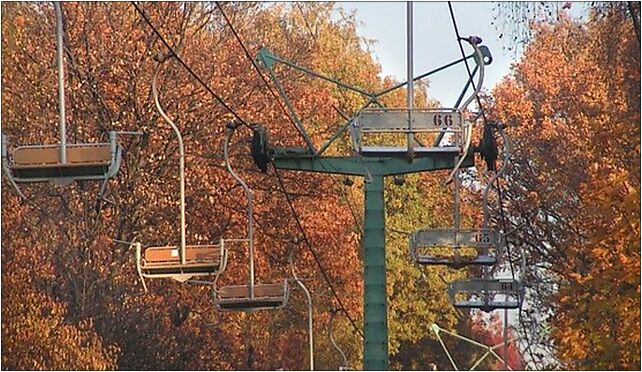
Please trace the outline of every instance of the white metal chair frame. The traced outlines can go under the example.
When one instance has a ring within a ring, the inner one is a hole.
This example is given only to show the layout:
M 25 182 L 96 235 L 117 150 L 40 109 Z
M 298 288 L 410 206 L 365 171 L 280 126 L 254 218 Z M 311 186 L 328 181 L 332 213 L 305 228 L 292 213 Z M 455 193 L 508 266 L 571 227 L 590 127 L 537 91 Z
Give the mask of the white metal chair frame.
M 149 250 L 169 250 L 172 256 L 176 253 L 180 259 L 178 263 L 172 262 L 164 264 L 150 265 L 143 256 L 141 243 L 135 243 L 137 271 L 146 292 L 145 278 L 171 278 L 180 282 L 184 282 L 196 276 L 219 275 L 226 268 L 227 256 L 223 239 L 216 245 L 190 246 L 190 248 L 210 248 L 217 249 L 218 253 L 215 260 L 202 260 L 195 262 L 188 262 L 186 253 L 185 200 L 185 163 L 184 144 L 180 131 L 173 121 L 165 112 L 160 104 L 157 86 L 157 81 L 162 65 L 166 58 L 159 58 L 152 82 L 152 93 L 155 106 L 163 119 L 173 130 L 178 140 L 179 150 L 180 212 L 180 242 L 177 250 L 175 246 L 157 247 L 145 247 L 145 253 Z M 162 268 L 166 271 L 161 273 L 150 273 L 145 270 L 158 270 Z
M 453 149 L 461 154 L 447 179 L 447 183 L 454 179 L 455 185 L 454 229 L 424 229 L 416 231 L 412 234 L 409 243 L 410 255 L 416 263 L 423 265 L 443 265 L 458 269 L 462 268 L 468 265 L 478 265 L 491 266 L 496 264 L 498 258 L 503 252 L 503 239 L 498 233 L 488 227 L 488 217 L 487 194 L 491 184 L 487 185 L 484 195 L 484 221 L 481 228 L 464 230 L 460 229 L 459 202 L 459 168 L 467 155 L 472 138 L 472 127 L 477 118 L 472 121 L 465 120 L 463 112 L 472 102 L 479 93 L 483 82 L 485 60 L 482 51 L 473 38 L 463 39 L 475 49 L 476 62 L 479 70 L 477 83 L 472 94 L 464 101 L 462 105 L 452 109 L 437 109 L 430 114 L 434 118 L 431 124 L 428 118 L 428 125 L 420 126 L 418 130 L 423 130 L 432 125 L 437 124 L 436 115 L 444 111 L 451 112 L 458 115 L 458 120 L 452 120 L 446 128 L 435 126 L 438 132 L 446 132 L 450 131 L 455 133 L 455 145 Z M 462 257 L 460 248 L 470 248 L 476 251 L 476 255 Z M 425 250 L 435 252 L 434 249 L 452 249 L 448 254 L 439 256 L 435 254 L 425 252 Z M 441 150 L 449 148 L 438 147 L 429 149 Z M 411 125 L 406 130 L 412 130 Z M 422 111 L 417 111 L 421 116 Z
M 229 143 L 234 132 L 240 124 L 236 122 L 232 122 L 227 125 L 226 135 L 224 142 L 224 156 L 226 167 L 228 171 L 239 185 L 243 188 L 247 201 L 247 216 L 248 222 L 247 235 L 247 239 L 238 239 L 243 241 L 247 241 L 249 246 L 249 285 L 230 285 L 219 288 L 214 286 L 214 295 L 216 307 L 220 311 L 247 311 L 279 309 L 285 307 L 287 303 L 289 295 L 288 279 L 283 281 L 283 292 L 279 291 L 279 295 L 275 296 L 267 295 L 263 297 L 257 297 L 255 293 L 256 288 L 264 289 L 269 288 L 276 288 L 279 284 L 255 284 L 254 256 L 253 195 L 251 190 L 247 184 L 234 170 L 231 166 L 229 159 Z M 243 290 L 248 289 L 248 296 L 235 297 L 226 299 L 222 298 L 221 293 Z M 230 305 L 239 305 L 237 308 Z M 262 300 L 264 305 L 260 305 Z M 257 306 L 254 306 L 256 300 Z
M 328 334 L 330 341 L 332 345 L 337 351 L 340 355 L 343 363 L 339 366 L 338 371 L 347 371 L 352 370 L 348 363 L 348 361 L 345 352 L 339 347 L 334 338 L 333 333 L 333 329 L 332 325 L 335 317 L 339 310 L 335 310 L 331 312 L 331 316 L 328 325 Z
M 481 279 L 469 279 L 453 282 L 448 285 L 449 296 L 454 303 L 455 307 L 462 308 L 479 308 L 485 311 L 489 311 L 500 308 L 507 309 L 518 308 L 522 305 L 524 298 L 523 280 L 505 279 L 494 279 L 489 277 L 490 273 L 485 270 Z M 510 160 L 510 142 L 508 138 L 504 133 L 502 125 L 497 125 L 498 131 L 504 142 L 504 156 L 501 168 L 490 178 L 483 192 L 483 221 L 482 225 L 485 229 L 489 223 L 489 213 L 488 196 L 490 189 L 495 181 L 505 172 Z M 478 297 L 478 300 L 457 301 L 455 297 L 459 293 L 467 293 Z M 526 266 L 525 252 L 521 251 L 521 272 L 522 278 L 525 274 Z M 494 296 L 498 294 L 504 294 L 506 297 L 504 302 L 498 301 L 494 301 Z M 510 301 L 511 296 L 517 299 Z M 506 243 L 502 240 L 502 245 Z
M 21 197 L 26 198 L 16 183 L 27 183 L 50 182 L 60 185 L 66 185 L 79 180 L 103 180 L 104 184 L 101 188 L 101 194 L 104 190 L 107 180 L 114 177 L 120 168 L 122 154 L 122 150 L 117 140 L 117 132 L 109 131 L 109 143 L 90 143 L 66 144 L 66 135 L 65 103 L 64 86 L 63 31 L 61 2 L 53 2 L 56 18 L 56 37 L 58 85 L 59 119 L 59 132 L 60 144 L 30 145 L 18 146 L 9 153 L 7 137 L 3 134 L 1 153 L 3 171 L 10 181 L 11 185 Z M 82 158 L 74 162 L 70 162 L 68 158 L 68 149 L 80 149 L 103 148 L 109 147 L 110 152 L 109 161 L 106 165 L 106 159 L 82 162 Z M 58 162 L 54 163 L 43 157 L 49 155 L 48 149 L 54 149 L 59 148 Z M 20 152 L 29 159 L 29 163 L 15 164 L 12 156 Z M 78 170 L 85 167 L 84 174 Z
M 510 145 L 508 137 L 504 133 L 502 126 L 498 124 L 498 130 L 504 141 L 504 159 L 501 167 L 490 179 L 486 185 L 482 194 L 483 219 L 481 229 L 461 230 L 459 224 L 459 180 L 455 178 L 455 229 L 424 229 L 413 232 L 410 239 L 410 255 L 416 262 L 421 264 L 446 265 L 455 268 L 461 268 L 467 265 L 481 265 L 490 266 L 495 265 L 499 256 L 503 255 L 505 242 L 501 234 L 489 227 L 490 212 L 488 199 L 490 190 L 495 182 L 506 170 L 510 157 Z M 419 247 L 451 247 L 455 251 L 452 258 L 440 259 L 432 255 L 419 253 Z M 478 255 L 472 259 L 464 260 L 460 259 L 458 251 L 460 247 L 469 247 L 477 250 Z
M 292 277 L 292 281 L 296 283 L 301 289 L 306 297 L 308 306 L 307 310 L 308 314 L 308 337 L 309 359 L 310 370 L 313 371 L 314 369 L 314 349 L 313 326 L 313 305 L 311 296 L 309 291 L 301 279 L 297 276 L 293 261 L 294 252 L 292 249 L 289 256 L 289 264 Z
M 467 39 L 463 39 L 473 47 L 476 55 L 475 61 L 479 67 L 478 81 L 473 92 L 459 108 L 413 109 L 411 90 L 413 90 L 412 77 L 409 78 L 408 97 L 408 108 L 368 108 L 363 110 L 352 122 L 350 127 L 353 146 L 361 156 L 373 155 L 377 156 L 387 153 L 408 153 L 411 157 L 422 153 L 455 152 L 461 154 L 448 178 L 450 181 L 468 154 L 472 136 L 472 128 L 473 122 L 466 120 L 463 112 L 466 108 L 480 92 L 484 77 L 484 55 L 477 44 Z M 420 133 L 455 133 L 455 147 L 437 147 L 413 146 L 414 135 Z M 374 146 L 363 146 L 364 135 L 371 134 L 407 134 L 407 149 L 401 148 Z M 412 74 L 411 67 L 408 73 Z

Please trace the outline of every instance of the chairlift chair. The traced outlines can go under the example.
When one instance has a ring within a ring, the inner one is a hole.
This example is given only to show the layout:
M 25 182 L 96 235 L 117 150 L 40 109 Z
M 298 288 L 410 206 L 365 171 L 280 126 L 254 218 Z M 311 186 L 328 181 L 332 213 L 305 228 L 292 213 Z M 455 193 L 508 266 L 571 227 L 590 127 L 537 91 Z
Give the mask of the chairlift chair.
M 158 97 L 157 80 L 164 59 L 159 59 L 152 83 L 152 92 L 155 105 L 161 116 L 170 126 L 178 137 L 179 146 L 180 198 L 180 245 L 147 247 L 143 250 L 141 243 L 135 243 L 137 271 L 146 291 L 145 278 L 170 278 L 180 282 L 184 282 L 194 277 L 215 275 L 216 276 L 225 270 L 227 259 L 226 250 L 222 238 L 217 245 L 186 245 L 185 210 L 185 162 L 184 147 L 181 133 L 174 123 L 163 110 Z
M 235 130 L 240 124 L 232 121 L 227 127 L 224 145 L 224 156 L 226 167 L 232 176 L 243 189 L 248 201 L 247 207 L 248 229 L 248 234 L 247 239 L 240 239 L 247 242 L 249 246 L 249 284 L 237 285 L 230 285 L 215 289 L 215 300 L 216 308 L 221 311 L 250 311 L 280 309 L 286 306 L 289 295 L 289 288 L 287 279 L 281 283 L 265 284 L 255 283 L 254 266 L 253 218 L 253 196 L 251 191 L 247 184 L 237 175 L 230 165 L 229 156 L 229 143 Z
M 491 63 L 492 59 L 490 52 L 487 48 L 465 38 L 475 49 L 475 60 L 479 69 L 478 79 L 475 92 L 466 101 L 461 108 L 443 108 L 427 109 L 401 108 L 369 108 L 362 110 L 352 122 L 350 127 L 353 146 L 360 155 L 366 157 L 404 157 L 411 153 L 416 157 L 434 156 L 440 154 L 450 158 L 460 156 L 462 161 L 468 155 L 472 133 L 472 123 L 466 119 L 463 111 L 479 91 L 481 87 L 484 75 L 484 65 Z M 450 146 L 431 146 L 422 144 L 417 141 L 418 136 L 426 133 L 435 135 L 449 133 L 454 134 L 454 140 Z M 370 136 L 383 135 L 389 138 L 406 138 L 405 146 L 383 144 L 371 145 L 377 139 L 369 140 Z
M 523 299 L 523 287 L 520 281 L 511 279 L 469 279 L 452 282 L 448 286 L 448 293 L 453 306 L 460 309 L 479 309 L 483 311 L 488 312 L 498 309 L 515 309 L 520 307 Z
M 216 305 L 219 310 L 224 311 L 248 311 L 278 309 L 286 306 L 289 294 L 289 290 L 288 281 L 285 279 L 283 283 L 267 284 L 259 284 L 249 285 L 235 285 L 225 286 L 217 290 L 217 298 Z
M 219 245 L 189 245 L 185 246 L 185 262 L 181 263 L 181 251 L 179 246 L 149 247 L 143 251 L 141 243 L 135 243 L 136 253 L 137 272 L 141 278 L 170 278 L 180 282 L 184 282 L 196 276 L 216 275 L 220 272 L 224 271 L 227 260 L 227 256 L 222 239 Z
M 497 231 L 488 227 L 489 223 L 489 217 L 488 194 L 494 182 L 505 172 L 509 157 L 509 146 L 508 141 L 500 124 L 497 128 L 504 140 L 504 160 L 502 166 L 489 180 L 483 192 L 483 220 L 481 229 L 460 230 L 457 222 L 454 229 L 423 229 L 413 232 L 410 239 L 410 255 L 418 264 L 427 265 L 443 265 L 455 268 L 460 268 L 470 265 L 492 266 L 496 264 L 499 256 L 503 254 L 504 241 L 501 234 Z M 458 201 L 455 202 L 455 220 L 459 220 L 459 208 Z
M 478 309 L 488 312 L 498 309 L 513 309 L 521 307 L 524 297 L 524 286 L 522 281 L 511 278 L 490 278 L 489 273 L 485 271 L 482 278 L 460 280 L 449 283 L 448 288 L 449 297 L 455 308 L 466 309 Z M 484 226 L 487 226 L 488 214 L 488 205 L 487 201 L 489 189 L 492 184 L 500 175 L 504 173 L 509 161 L 510 143 L 506 135 L 504 134 L 502 125 L 498 125 L 497 128 L 504 141 L 504 158 L 503 163 L 499 171 L 490 179 L 488 184 L 484 191 Z M 526 264 L 525 255 L 522 250 L 521 276 L 525 276 Z M 505 244 L 502 240 L 499 244 Z
M 2 157 L 3 169 L 14 182 L 19 183 L 51 182 L 55 184 L 64 185 L 74 181 L 93 180 L 104 180 L 112 178 L 116 175 L 120 167 L 122 150 L 117 141 L 117 135 L 116 131 L 109 131 L 109 143 L 86 143 L 70 144 L 65 146 L 65 160 L 60 155 L 61 144 L 33 145 L 18 146 L 9 153 L 7 136 L 2 134 Z
M 419 157 L 441 153 L 454 156 L 462 152 L 462 140 L 467 134 L 469 124 L 465 120 L 460 110 L 446 108 L 432 109 L 413 109 L 413 120 L 412 125 L 408 127 L 408 108 L 368 108 L 361 111 L 352 123 L 351 130 L 354 146 L 361 155 L 367 157 L 404 157 L 408 151 L 408 146 L 369 145 L 367 139 L 372 135 L 379 135 L 406 136 L 410 134 L 414 136 L 424 133 L 437 134 L 441 132 L 455 134 L 456 140 L 452 146 L 443 147 L 423 146 L 417 143 L 412 144 L 415 156 Z
M 422 229 L 411 234 L 410 243 L 410 253 L 415 262 L 424 265 L 443 265 L 458 269 L 470 265 L 493 266 L 497 261 L 497 257 L 501 255 L 503 244 L 501 235 L 497 231 L 487 228 L 466 230 L 452 229 Z
M 105 181 L 115 176 L 119 170 L 122 154 L 122 150 L 117 140 L 117 132 L 109 131 L 109 142 L 103 143 L 86 143 L 66 144 L 65 104 L 64 95 L 63 37 L 61 2 L 54 2 L 57 26 L 56 31 L 58 72 L 59 110 L 59 126 L 60 144 L 54 144 L 30 145 L 18 146 L 9 152 L 7 137 L 2 133 L 2 146 L 1 151 L 3 171 L 11 181 L 13 187 L 21 194 L 16 183 L 27 183 L 50 182 L 60 185 L 65 185 L 74 181 L 97 180 Z

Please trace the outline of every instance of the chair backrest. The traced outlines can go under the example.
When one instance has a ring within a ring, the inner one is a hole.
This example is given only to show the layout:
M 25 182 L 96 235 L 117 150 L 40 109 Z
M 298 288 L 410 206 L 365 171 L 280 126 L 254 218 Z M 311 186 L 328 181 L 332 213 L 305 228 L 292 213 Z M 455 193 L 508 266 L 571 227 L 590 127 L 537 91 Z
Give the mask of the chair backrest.
M 193 261 L 200 262 L 205 261 L 209 262 L 213 261 L 217 261 L 221 259 L 221 245 L 203 245 L 199 246 L 185 246 L 186 260 L 187 262 Z M 180 260 L 179 248 L 176 246 L 167 246 L 163 247 L 150 247 L 144 250 L 144 259 L 146 263 L 179 262 Z
M 59 145 L 45 145 L 23 146 L 18 147 L 12 152 L 13 166 L 19 167 L 22 166 L 42 166 L 44 167 L 53 165 L 60 166 L 69 166 L 90 164 L 95 165 L 109 165 L 112 160 L 111 147 L 109 143 L 99 143 L 95 144 L 75 144 L 67 145 L 67 164 L 60 164 L 60 149 Z
M 408 132 L 408 109 L 366 109 L 359 114 L 355 120 L 355 126 L 360 129 L 361 133 L 385 133 Z M 413 115 L 412 132 L 459 132 L 463 126 L 464 122 L 462 113 L 456 109 L 442 108 L 437 109 L 413 109 Z
M 517 296 L 520 294 L 521 289 L 520 284 L 518 281 L 511 279 L 479 279 L 477 280 L 465 280 L 452 282 L 448 286 L 448 290 L 451 297 L 459 293 L 482 294 L 505 294 Z
M 469 247 L 484 248 L 501 247 L 501 235 L 496 231 L 492 229 L 462 230 L 454 229 L 424 229 L 413 232 L 411 236 L 411 245 L 417 247 Z

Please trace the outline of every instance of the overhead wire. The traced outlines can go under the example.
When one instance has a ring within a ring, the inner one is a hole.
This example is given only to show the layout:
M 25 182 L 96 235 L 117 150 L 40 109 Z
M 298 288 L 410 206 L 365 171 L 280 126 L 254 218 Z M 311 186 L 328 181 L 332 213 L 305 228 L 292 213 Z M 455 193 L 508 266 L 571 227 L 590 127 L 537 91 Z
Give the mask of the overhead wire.
M 289 194 L 286 189 L 282 178 L 276 166 L 272 162 L 277 179 L 282 191 L 285 196 L 293 216 L 301 233 L 306 246 L 311 253 L 314 259 L 339 306 L 345 314 L 357 333 L 363 338 L 363 333 L 356 324 L 355 320 L 350 316 L 342 301 L 332 283 L 309 239 L 293 204 Z M 225 13 L 219 2 L 215 2 L 221 13 L 236 39 L 241 46 L 246 56 L 251 62 L 257 73 L 261 78 L 272 95 L 288 117 L 296 127 L 295 123 L 263 75 L 233 25 Z
M 138 5 L 134 0 L 131 3 L 142 18 L 153 31 L 169 51 L 171 56 L 175 57 L 180 64 L 203 86 L 210 95 L 214 97 L 217 102 L 233 115 L 235 119 L 245 126 L 252 129 L 252 128 L 237 112 L 224 102 L 222 98 L 215 93 L 203 80 L 199 75 L 195 73 L 191 67 L 177 54 L 175 50 L 168 42 L 154 25 L 142 9 Z
M 143 11 L 136 3 L 132 1 L 132 5 L 169 51 L 190 74 L 229 112 L 243 125 L 254 131 L 256 130 L 250 125 L 234 110 L 228 105 L 193 71 L 175 51 Z M 308 247 L 312 253 L 314 258 L 339 305 L 346 314 L 351 323 L 359 335 L 363 338 L 363 334 L 347 311 L 332 284 L 325 270 L 319 261 L 318 257 L 304 231 L 297 214 L 291 203 L 280 176 L 277 172 L 280 185 L 290 204 L 293 213 L 298 225 L 302 232 Z M 255 68 L 270 91 L 276 98 L 276 94 L 272 90 L 264 76 L 263 76 L 240 38 L 224 13 L 221 6 L 217 1 L 217 5 L 231 29 Z M 277 101 L 284 111 L 285 109 L 278 99 Z M 288 118 L 294 122 L 288 114 Z
M 294 120 L 289 113 L 274 91 L 265 77 L 261 72 L 259 67 L 240 37 L 230 20 L 225 13 L 221 4 L 217 0 L 216 5 L 218 8 L 229 27 L 231 31 L 242 48 L 246 56 L 251 63 L 257 73 L 271 94 L 274 99 L 281 108 L 287 117 L 298 132 L 302 134 L 300 130 L 296 124 Z

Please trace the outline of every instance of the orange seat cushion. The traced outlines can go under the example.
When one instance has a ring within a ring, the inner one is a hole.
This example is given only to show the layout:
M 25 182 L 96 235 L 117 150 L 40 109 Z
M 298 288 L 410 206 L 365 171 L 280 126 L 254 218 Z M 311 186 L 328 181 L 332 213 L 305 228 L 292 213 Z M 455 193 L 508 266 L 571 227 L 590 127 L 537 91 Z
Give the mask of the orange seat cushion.
M 42 166 L 40 167 L 61 166 L 74 166 L 90 164 L 93 165 L 109 165 L 111 162 L 111 148 L 109 144 L 85 144 L 81 145 L 70 145 L 66 148 L 67 154 L 67 163 L 63 164 L 60 163 L 60 147 L 48 145 L 40 147 L 20 147 L 15 149 L 12 154 L 13 158 L 13 167 L 16 168 Z
M 286 288 L 282 282 L 277 284 L 254 284 L 254 297 L 284 297 Z M 245 285 L 241 286 L 230 286 L 222 287 L 218 292 L 218 296 L 223 299 L 246 298 L 250 296 L 249 289 L 249 285 Z
M 218 262 L 220 259 L 220 246 L 216 245 L 205 245 L 203 246 L 186 246 L 185 248 L 186 262 Z M 167 246 L 165 247 L 150 247 L 145 250 L 144 254 L 144 258 L 147 264 L 159 263 L 180 262 L 180 254 L 178 246 Z

